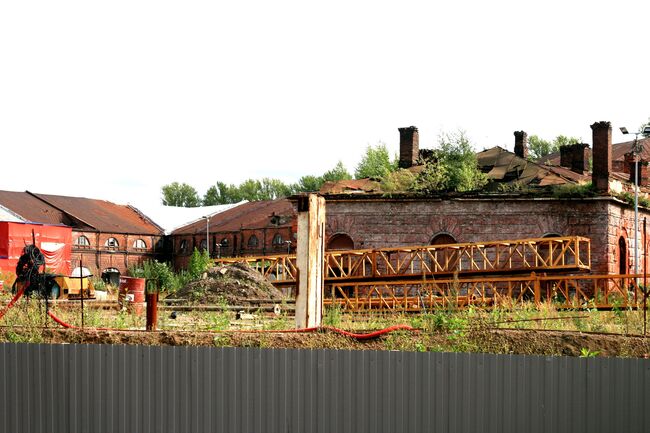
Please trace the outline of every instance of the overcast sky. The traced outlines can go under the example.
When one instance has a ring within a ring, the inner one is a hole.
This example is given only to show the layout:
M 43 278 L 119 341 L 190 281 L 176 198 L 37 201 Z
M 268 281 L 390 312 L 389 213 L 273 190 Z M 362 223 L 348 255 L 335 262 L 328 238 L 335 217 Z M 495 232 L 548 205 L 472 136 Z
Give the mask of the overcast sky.
M 367 146 L 385 142 L 393 153 L 399 151 L 398 127 L 414 125 L 420 129 L 420 147 L 434 147 L 440 132 L 465 129 L 478 150 L 497 145 L 512 149 L 515 129 L 550 139 L 560 134 L 579 137 L 591 144 L 590 123 L 609 119 L 615 128 L 614 141 L 625 141 L 617 127 L 635 129 L 650 117 L 650 37 L 647 32 L 650 2 L 626 1 L 393 1 L 149 1 L 58 1 L 5 1 L 0 4 L 0 136 L 1 150 L 0 189 L 89 197 L 133 204 L 159 202 L 161 185 L 175 181 L 193 184 L 201 194 L 218 180 L 236 184 L 247 178 L 275 177 L 290 183 L 307 174 L 321 174 L 341 160 L 352 172 Z

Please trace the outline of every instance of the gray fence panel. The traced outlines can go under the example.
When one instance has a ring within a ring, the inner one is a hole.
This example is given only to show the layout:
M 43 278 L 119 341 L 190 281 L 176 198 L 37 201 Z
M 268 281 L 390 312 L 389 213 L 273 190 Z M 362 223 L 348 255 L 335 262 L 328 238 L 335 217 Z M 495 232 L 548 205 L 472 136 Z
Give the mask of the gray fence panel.
M 650 417 L 647 408 L 650 385 L 650 361 L 644 359 L 536 357 L 478 354 L 231 348 L 86 345 L 36 345 L 0 343 L 0 432 L 9 432 L 359 432 L 629 432 L 650 431 Z

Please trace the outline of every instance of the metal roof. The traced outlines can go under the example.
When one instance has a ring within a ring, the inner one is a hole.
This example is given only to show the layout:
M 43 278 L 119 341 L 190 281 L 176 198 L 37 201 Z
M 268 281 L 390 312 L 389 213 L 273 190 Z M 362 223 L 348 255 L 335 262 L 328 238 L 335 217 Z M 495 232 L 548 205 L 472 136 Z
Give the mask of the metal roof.
M 237 231 L 244 227 L 248 229 L 259 228 L 284 227 L 291 227 L 295 222 L 295 211 L 288 199 L 278 199 L 277 200 L 248 202 L 222 212 L 217 214 L 210 218 L 209 225 L 209 230 L 214 233 L 223 232 L 230 232 Z M 206 223 L 204 218 L 172 231 L 172 235 L 204 233 L 206 230 Z M 277 217 L 273 222 L 272 220 L 273 215 Z
M 35 194 L 28 191 L 22 192 L 0 191 L 0 204 L 28 221 L 51 224 L 62 224 L 70 226 L 78 230 L 86 230 L 113 233 L 153 235 L 160 235 L 164 231 L 152 221 L 145 216 L 129 206 L 119 205 L 106 201 L 86 198 L 39 194 Z

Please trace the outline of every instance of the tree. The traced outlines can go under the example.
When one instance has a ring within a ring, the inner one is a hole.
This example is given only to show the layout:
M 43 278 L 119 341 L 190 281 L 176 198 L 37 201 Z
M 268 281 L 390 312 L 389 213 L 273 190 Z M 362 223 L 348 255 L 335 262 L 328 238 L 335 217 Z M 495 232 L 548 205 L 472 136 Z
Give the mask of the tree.
M 191 207 L 195 207 L 200 206 L 201 201 L 196 190 L 191 186 L 185 183 L 179 184 L 177 181 L 162 187 L 162 204 L 166 206 Z
M 529 158 L 532 160 L 536 160 L 553 153 L 558 152 L 561 146 L 576 144 L 580 142 L 580 139 L 575 137 L 568 137 L 563 135 L 559 135 L 552 141 L 542 139 L 535 134 L 528 139 Z
M 233 184 L 228 185 L 223 182 L 217 181 L 215 185 L 210 187 L 206 192 L 203 198 L 203 205 L 206 206 L 237 203 L 242 200 L 241 195 L 237 186 Z
M 352 179 L 352 177 L 343 164 L 340 160 L 333 169 L 327 171 L 321 176 L 323 183 L 329 181 L 334 181 L 347 180 Z
M 323 177 L 319 176 L 307 175 L 301 177 L 297 183 L 293 185 L 293 192 L 312 192 L 319 191 L 321 187 L 324 182 Z
M 425 164 L 424 170 L 419 174 L 412 187 L 416 191 L 427 193 L 445 191 L 460 191 L 458 192 L 477 190 L 484 186 L 487 182 L 487 176 L 480 171 L 471 143 L 463 131 L 451 134 L 444 133 L 439 136 L 439 148 L 433 150 L 433 158 Z
M 293 188 L 283 183 L 281 180 L 268 178 L 263 178 L 260 183 L 260 187 L 259 196 L 261 200 L 272 200 L 283 197 L 287 197 L 293 193 Z
M 397 169 L 397 165 L 395 159 L 391 161 L 389 153 L 384 143 L 379 143 L 374 148 L 370 146 L 367 147 L 365 154 L 355 170 L 355 179 L 370 178 L 382 178 L 391 172 Z

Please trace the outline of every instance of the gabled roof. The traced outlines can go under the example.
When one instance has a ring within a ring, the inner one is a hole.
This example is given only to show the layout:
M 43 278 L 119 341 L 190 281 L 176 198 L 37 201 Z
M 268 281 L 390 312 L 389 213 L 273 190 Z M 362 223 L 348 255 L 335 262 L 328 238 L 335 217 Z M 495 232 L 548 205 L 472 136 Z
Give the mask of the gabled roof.
M 247 202 L 217 214 L 210 218 L 209 223 L 209 229 L 211 233 L 239 231 L 243 226 L 248 229 L 279 227 L 290 227 L 293 223 L 295 212 L 290 202 L 286 199 L 280 199 L 276 200 Z M 205 233 L 207 229 L 205 219 L 202 219 L 172 231 L 173 235 Z
M 110 233 L 154 235 L 161 235 L 163 230 L 151 220 L 130 206 L 120 205 L 106 201 L 86 198 L 39 194 L 35 194 L 28 191 L 22 192 L 0 191 L 0 204 L 26 220 L 40 223 L 68 225 L 78 230 L 96 231 Z

